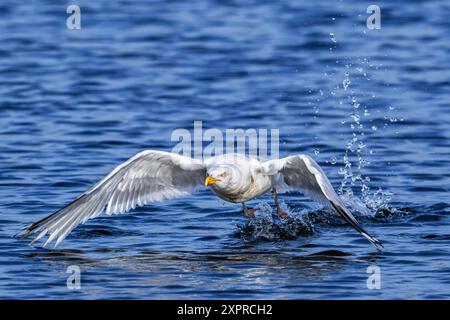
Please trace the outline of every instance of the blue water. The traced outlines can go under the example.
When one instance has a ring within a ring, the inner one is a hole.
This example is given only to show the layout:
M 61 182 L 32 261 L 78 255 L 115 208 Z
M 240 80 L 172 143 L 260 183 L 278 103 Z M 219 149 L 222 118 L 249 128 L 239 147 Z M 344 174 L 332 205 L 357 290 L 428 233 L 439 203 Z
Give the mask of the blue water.
M 290 299 L 422 299 L 450 297 L 450 204 L 448 196 L 450 181 L 450 80 L 449 3 L 444 1 L 380 1 L 382 23 L 380 31 L 366 29 L 367 6 L 373 3 L 357 1 L 159 1 L 80 1 L 82 30 L 66 30 L 67 4 L 54 1 L 1 1 L 0 15 L 0 298 L 27 299 L 183 298 Z M 243 216 L 238 205 L 226 204 L 205 190 L 189 197 L 146 206 L 124 215 L 97 218 L 74 230 L 58 249 L 34 247 L 13 237 L 18 230 L 62 207 L 132 155 L 144 149 L 171 150 L 175 144 L 169 137 L 175 128 L 192 129 L 194 120 L 202 120 L 205 128 L 280 128 L 280 155 L 308 153 L 318 161 L 366 229 L 384 243 L 386 250 L 381 254 L 337 216 L 322 209 L 299 194 L 279 195 L 297 222 L 286 225 L 270 215 L 271 198 L 267 195 L 249 205 L 262 207 L 258 220 L 249 222 Z M 81 269 L 81 290 L 67 289 L 67 267 L 75 265 Z M 368 266 L 377 266 L 381 272 L 381 289 L 367 289 Z

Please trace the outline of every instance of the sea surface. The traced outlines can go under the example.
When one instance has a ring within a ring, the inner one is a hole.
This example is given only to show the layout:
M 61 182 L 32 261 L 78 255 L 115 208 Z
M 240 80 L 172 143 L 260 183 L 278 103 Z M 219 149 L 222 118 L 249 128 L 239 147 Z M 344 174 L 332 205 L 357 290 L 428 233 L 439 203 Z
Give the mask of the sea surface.
M 450 40 L 449 1 L 376 1 L 381 9 L 381 29 L 368 29 L 366 25 L 368 1 L 260 1 L 254 0 L 198 1 L 5 1 L 0 2 L 0 299 L 450 299 Z M 270 194 L 247 204 L 260 209 L 255 220 L 244 219 L 240 206 L 222 202 L 207 189 L 187 197 L 148 205 L 123 215 L 98 217 L 75 229 L 60 246 L 44 248 L 14 237 L 17 232 L 68 203 L 129 157 L 144 149 L 172 150 L 177 142 L 170 138 L 177 127 L 193 131 L 194 121 L 202 121 L 203 129 L 279 129 L 279 156 L 307 153 L 319 163 L 362 225 L 384 243 L 385 251 L 380 253 L 338 216 L 323 209 L 297 192 L 279 196 L 293 221 L 280 221 L 275 215 Z M 77 4 L 81 9 L 81 30 L 69 30 L 66 26 L 68 4 Z M 74 277 L 80 271 L 79 289 Z

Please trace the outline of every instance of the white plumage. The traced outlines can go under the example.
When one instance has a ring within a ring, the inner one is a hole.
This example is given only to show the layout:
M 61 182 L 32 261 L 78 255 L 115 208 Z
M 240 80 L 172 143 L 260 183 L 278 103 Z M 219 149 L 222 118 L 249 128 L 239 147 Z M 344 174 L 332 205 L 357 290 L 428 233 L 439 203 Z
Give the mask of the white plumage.
M 26 228 L 23 233 L 23 238 L 35 234 L 32 244 L 47 235 L 44 246 L 56 239 L 55 247 L 78 225 L 98 216 L 104 211 L 109 215 L 122 213 L 151 202 L 161 201 L 191 194 L 198 188 L 208 185 L 215 194 L 224 200 L 235 203 L 243 203 L 246 210 L 244 202 L 255 198 L 267 192 L 272 191 L 279 216 L 285 217 L 279 206 L 275 190 L 297 189 L 301 191 L 315 200 L 336 211 L 352 226 L 378 248 L 382 245 L 378 240 L 369 235 L 358 223 L 354 217 L 345 207 L 337 195 L 323 171 L 313 159 L 306 155 L 297 155 L 275 160 L 263 161 L 235 154 L 213 157 L 203 162 L 176 154 L 161 151 L 147 150 L 136 155 L 117 167 L 104 178 L 76 199 L 58 211 Z

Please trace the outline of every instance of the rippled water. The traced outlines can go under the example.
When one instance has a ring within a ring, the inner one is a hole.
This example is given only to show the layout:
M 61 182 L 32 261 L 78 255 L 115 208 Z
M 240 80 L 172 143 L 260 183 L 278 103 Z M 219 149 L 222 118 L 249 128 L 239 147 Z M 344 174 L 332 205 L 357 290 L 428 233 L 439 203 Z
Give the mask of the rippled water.
M 382 11 L 382 30 L 368 30 L 365 25 L 367 4 L 357 1 L 300 2 L 215 1 L 76 1 L 82 12 L 82 30 L 66 30 L 66 7 L 53 1 L 3 1 L 0 6 L 0 298 L 100 298 L 296 298 L 449 298 L 450 273 L 449 168 L 450 80 L 449 4 L 442 1 L 377 2 Z M 295 193 L 280 196 L 295 219 L 286 225 L 270 215 L 272 203 L 269 195 L 251 204 L 262 208 L 255 222 L 243 219 L 239 206 L 223 203 L 206 190 L 190 197 L 147 206 L 125 215 L 97 218 L 76 229 L 58 249 L 42 249 L 13 238 L 16 231 L 61 207 L 133 154 L 147 148 L 171 151 L 174 145 L 169 136 L 175 128 L 192 129 L 194 120 L 203 120 L 205 128 L 280 128 L 280 155 L 308 153 L 320 163 L 363 225 L 385 244 L 385 253 L 380 253 L 338 217 Z M 67 267 L 73 265 L 81 267 L 81 291 L 66 288 Z M 381 290 L 368 290 L 366 268 L 374 265 L 381 269 Z

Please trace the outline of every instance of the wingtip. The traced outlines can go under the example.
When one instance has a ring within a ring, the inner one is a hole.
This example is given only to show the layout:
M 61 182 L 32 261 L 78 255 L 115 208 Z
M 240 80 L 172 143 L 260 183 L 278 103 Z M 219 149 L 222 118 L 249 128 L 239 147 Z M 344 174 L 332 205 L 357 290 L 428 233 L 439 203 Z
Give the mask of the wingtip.
M 380 241 L 376 239 L 375 238 L 376 242 L 374 245 L 379 252 L 384 252 L 385 249 L 381 241 Z
M 356 220 L 351 214 L 352 213 L 347 212 L 344 206 L 337 204 L 333 203 L 333 201 L 330 201 L 330 202 L 332 206 L 349 224 L 368 240 L 378 251 L 383 252 L 384 248 L 384 247 L 380 241 L 369 234 L 367 232 L 364 228 L 360 226 Z
M 19 238 L 17 239 L 22 240 L 28 237 L 32 234 L 31 226 L 29 226 L 22 228 L 22 229 L 15 233 L 14 238 Z
M 18 240 L 24 240 L 31 236 L 34 232 L 35 230 L 32 229 L 33 225 L 25 227 L 16 233 L 13 237 L 17 239 Z M 35 243 L 39 238 L 36 237 L 34 238 L 27 244 L 31 247 L 33 247 Z

